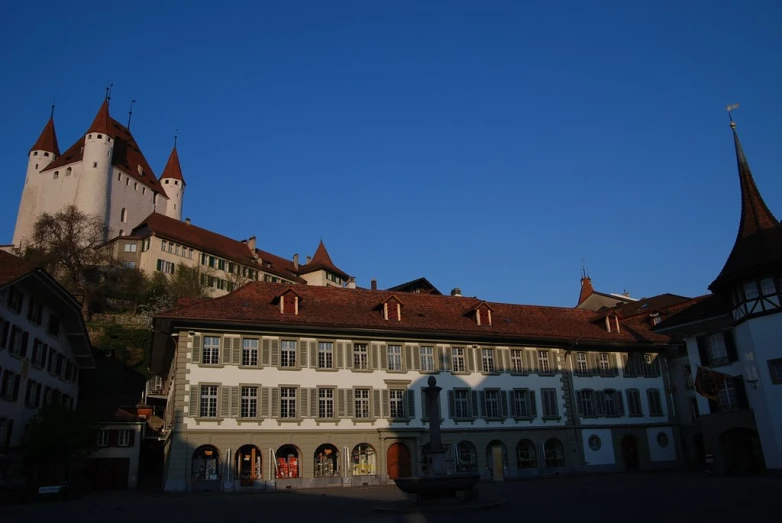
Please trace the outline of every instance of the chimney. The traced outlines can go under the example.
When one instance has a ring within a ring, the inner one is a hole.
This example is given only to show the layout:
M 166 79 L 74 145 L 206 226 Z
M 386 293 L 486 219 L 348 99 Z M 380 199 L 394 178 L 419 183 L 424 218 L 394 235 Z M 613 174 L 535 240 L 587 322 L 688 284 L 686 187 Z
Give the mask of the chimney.
M 256 236 L 253 236 L 248 239 L 247 244 L 250 251 L 254 253 L 256 248 Z
M 347 284 L 347 288 L 351 289 L 355 289 L 356 287 L 356 282 L 355 277 L 350 277 L 348 280 Z
M 191 219 L 188 217 L 186 217 L 185 222 L 188 226 L 191 225 Z
M 299 267 L 299 254 L 297 253 L 293 255 L 293 261 L 294 267 L 297 271 Z
M 310 264 L 311 260 L 311 256 L 307 256 L 306 259 L 306 263 L 307 265 Z
M 451 296 L 460 297 L 462 297 L 462 293 L 460 288 L 453 288 L 451 292 Z
M 372 279 L 371 282 L 371 290 L 377 290 L 377 281 L 376 279 Z

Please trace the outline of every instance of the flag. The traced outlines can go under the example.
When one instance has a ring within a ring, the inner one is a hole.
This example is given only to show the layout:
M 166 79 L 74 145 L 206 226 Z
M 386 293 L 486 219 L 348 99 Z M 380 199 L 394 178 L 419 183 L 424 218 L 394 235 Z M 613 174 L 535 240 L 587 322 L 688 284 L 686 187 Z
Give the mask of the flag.
M 718 395 L 721 388 L 728 375 L 718 372 L 699 365 L 694 386 L 696 391 L 697 392 L 704 397 L 714 401 L 718 401 Z

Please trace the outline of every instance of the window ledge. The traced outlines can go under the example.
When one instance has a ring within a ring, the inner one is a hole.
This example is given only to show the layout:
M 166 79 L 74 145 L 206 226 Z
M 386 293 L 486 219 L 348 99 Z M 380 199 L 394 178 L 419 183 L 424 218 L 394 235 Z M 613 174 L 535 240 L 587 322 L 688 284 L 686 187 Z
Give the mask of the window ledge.
M 547 421 L 559 421 L 563 418 L 560 416 L 542 416 L 542 420 Z
M 369 417 L 371 418 L 348 418 L 354 423 L 369 423 L 374 424 L 377 419 L 378 418 L 373 418 Z
M 499 416 L 497 417 L 484 417 L 483 419 L 487 422 L 503 422 L 508 418 L 506 417 Z
M 241 369 L 251 370 L 255 369 L 255 370 L 264 368 L 263 366 L 259 365 L 238 365 L 238 368 Z
M 298 371 L 302 370 L 302 367 L 294 366 L 273 366 L 270 368 L 276 368 L 276 370 L 285 371 Z
M 513 417 L 513 419 L 518 422 L 519 421 L 533 421 L 535 418 L 535 416 L 517 416 Z
M 365 373 L 369 373 L 374 372 L 375 369 L 360 369 L 352 368 L 348 370 L 350 370 L 354 372 Z
M 537 374 L 541 377 L 552 377 L 556 376 L 557 372 L 550 372 L 544 373 L 538 372 Z
M 210 368 L 224 368 L 226 364 L 205 364 L 197 362 L 196 363 L 199 367 Z
M 321 372 L 336 372 L 341 369 L 335 368 L 320 368 L 318 367 L 314 370 Z
M 418 370 L 419 374 L 430 375 L 440 374 L 438 373 L 441 371 L 434 370 Z
M 386 372 L 393 374 L 404 374 L 408 372 L 407 370 L 395 369 L 386 369 L 385 368 Z
M 452 375 L 469 375 L 473 373 L 469 371 L 452 371 L 454 370 L 450 371 Z
M 494 371 L 486 372 L 488 371 L 483 371 L 479 374 L 490 376 L 497 376 L 502 374 L 502 371 Z
M 527 372 L 523 372 L 509 371 L 510 375 L 515 376 L 527 376 L 531 373 Z

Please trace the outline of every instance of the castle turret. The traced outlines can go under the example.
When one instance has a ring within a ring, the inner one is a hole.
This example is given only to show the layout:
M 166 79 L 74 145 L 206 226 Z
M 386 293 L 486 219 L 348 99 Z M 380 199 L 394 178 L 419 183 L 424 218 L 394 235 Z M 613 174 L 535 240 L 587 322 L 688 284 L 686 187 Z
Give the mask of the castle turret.
M 183 199 L 185 188 L 185 182 L 182 173 L 175 141 L 174 146 L 160 179 L 162 185 L 169 200 L 166 215 L 177 220 L 181 220 L 182 212 Z
M 28 152 L 28 163 L 24 187 L 18 212 L 17 219 L 12 241 L 16 247 L 21 248 L 32 233 L 35 218 L 39 214 L 37 210 L 39 194 L 43 184 L 39 176 L 40 172 L 56 159 L 60 154 L 53 118 L 53 108 L 49 119 L 37 140 Z
M 94 214 L 102 217 L 109 216 L 110 192 L 112 165 L 112 158 L 115 141 L 115 137 L 112 131 L 112 123 L 109 113 L 109 101 L 106 97 L 95 118 L 84 137 L 82 160 L 83 164 L 74 201 L 74 205 L 86 214 Z M 110 231 L 109 235 L 114 234 L 118 231 Z

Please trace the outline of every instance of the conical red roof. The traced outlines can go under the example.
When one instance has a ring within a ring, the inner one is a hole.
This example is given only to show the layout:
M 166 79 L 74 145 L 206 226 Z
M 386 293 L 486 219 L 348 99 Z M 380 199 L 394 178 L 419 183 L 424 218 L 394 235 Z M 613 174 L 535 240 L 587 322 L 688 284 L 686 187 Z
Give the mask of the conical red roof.
M 345 279 L 349 279 L 349 275 L 334 265 L 321 238 L 321 240 L 311 261 L 311 262 L 301 267 L 299 271 L 300 274 L 304 274 L 316 271 L 322 269 L 326 269 L 336 274 Z
M 174 146 L 160 179 L 168 178 L 178 180 L 180 180 L 184 186 L 185 182 L 182 174 L 181 167 L 176 146 Z
M 585 301 L 588 297 L 594 293 L 594 289 L 590 278 L 584 275 L 581 280 L 581 289 L 580 294 L 577 305 L 579 305 Z
M 111 120 L 109 110 L 108 99 L 105 98 L 95 118 L 87 132 L 92 133 L 96 132 L 112 136 L 110 129 Z
M 58 144 L 53 119 L 51 116 L 37 140 L 31 148 L 30 151 L 36 150 L 40 150 L 54 153 L 55 156 L 60 156 L 60 152 Z

